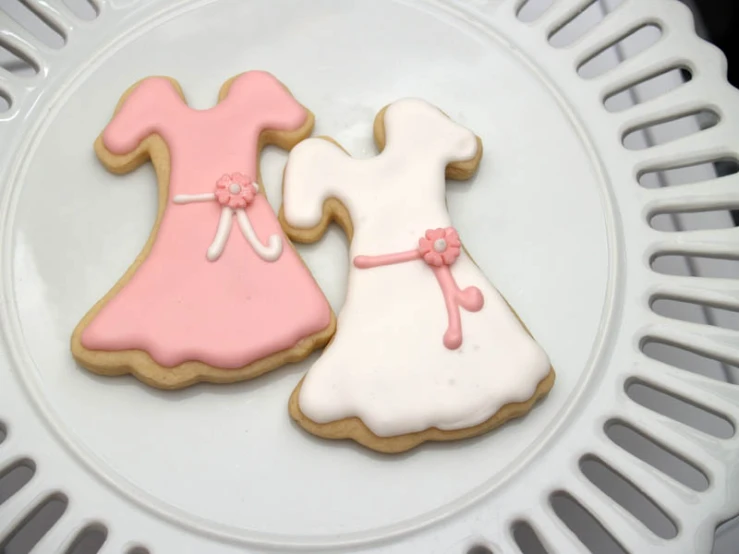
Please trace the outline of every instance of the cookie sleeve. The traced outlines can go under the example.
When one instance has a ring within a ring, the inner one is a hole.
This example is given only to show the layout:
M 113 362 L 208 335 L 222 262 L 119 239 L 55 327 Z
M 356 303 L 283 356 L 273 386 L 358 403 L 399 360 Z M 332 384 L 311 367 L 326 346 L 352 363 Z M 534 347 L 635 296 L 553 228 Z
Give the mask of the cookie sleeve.
M 351 173 L 352 160 L 338 145 L 326 139 L 314 138 L 302 142 L 291 152 L 285 171 L 283 193 L 283 207 L 285 221 L 292 227 L 299 229 L 309 229 L 318 226 L 323 218 L 324 202 L 333 197 L 344 197 L 340 193 L 342 187 L 348 186 L 352 183 L 344 182 Z
M 305 124 L 309 117 L 308 110 L 299 103 L 282 83 L 269 73 L 261 71 L 250 71 L 237 80 L 233 82 L 228 91 L 227 102 L 235 107 L 234 113 L 236 118 L 242 118 L 256 126 L 259 131 L 280 131 L 287 132 L 300 130 Z
M 145 138 L 152 134 L 166 132 L 166 122 L 172 117 L 178 117 L 184 115 L 175 113 L 183 108 L 184 104 L 178 91 L 169 79 L 157 77 L 152 77 L 144 80 L 135 85 L 121 100 L 112 119 L 106 127 L 102 135 L 103 144 L 107 150 L 116 155 L 124 155 L 134 151 Z

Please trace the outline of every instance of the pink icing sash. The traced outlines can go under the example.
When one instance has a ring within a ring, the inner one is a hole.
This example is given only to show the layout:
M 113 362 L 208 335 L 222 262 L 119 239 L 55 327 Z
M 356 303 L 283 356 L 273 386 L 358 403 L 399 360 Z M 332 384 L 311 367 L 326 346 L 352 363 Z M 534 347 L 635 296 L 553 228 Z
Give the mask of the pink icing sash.
M 420 238 L 418 248 L 411 250 L 383 255 L 365 256 L 356 256 L 353 261 L 356 268 L 364 269 L 401 263 L 422 259 L 431 267 L 442 291 L 448 315 L 448 326 L 443 339 L 444 345 L 449 349 L 458 349 L 462 343 L 460 306 L 470 312 L 476 312 L 482 309 L 484 302 L 483 295 L 479 288 L 472 286 L 461 290 L 452 275 L 450 267 L 460 255 L 461 243 L 456 230 L 452 226 L 441 229 L 427 230 L 424 237 Z

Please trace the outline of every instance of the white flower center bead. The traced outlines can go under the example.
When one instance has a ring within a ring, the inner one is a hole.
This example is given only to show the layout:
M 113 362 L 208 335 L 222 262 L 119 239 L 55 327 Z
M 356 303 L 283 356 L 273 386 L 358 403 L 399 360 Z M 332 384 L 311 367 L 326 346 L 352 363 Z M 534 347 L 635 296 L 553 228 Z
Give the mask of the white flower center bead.
M 229 186 L 229 191 L 233 194 L 237 194 L 241 192 L 241 187 L 238 183 L 232 182 Z
M 445 239 L 438 239 L 434 242 L 433 246 L 434 250 L 438 253 L 441 253 L 445 251 L 447 247 L 447 243 Z

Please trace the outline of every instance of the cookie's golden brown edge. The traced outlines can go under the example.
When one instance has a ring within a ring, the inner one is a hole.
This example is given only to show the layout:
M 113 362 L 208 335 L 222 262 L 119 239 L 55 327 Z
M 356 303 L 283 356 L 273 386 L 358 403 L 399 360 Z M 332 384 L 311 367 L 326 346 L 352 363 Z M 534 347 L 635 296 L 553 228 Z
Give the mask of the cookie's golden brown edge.
M 289 402 L 289 414 L 304 429 L 314 435 L 331 440 L 351 439 L 374 451 L 386 454 L 402 453 L 412 449 L 427 441 L 443 442 L 461 440 L 475 437 L 488 432 L 511 420 L 525 415 L 531 410 L 535 403 L 550 391 L 555 381 L 555 373 L 551 368 L 546 377 L 539 382 L 532 396 L 527 401 L 506 404 L 485 421 L 475 426 L 451 431 L 444 431 L 434 427 L 418 432 L 390 437 L 378 437 L 357 417 L 347 418 L 324 424 L 316 423 L 303 414 L 299 407 L 299 396 L 303 381 L 302 379 L 292 393 Z
M 492 430 L 506 422 L 524 415 L 551 390 L 556 378 L 554 369 L 550 367 L 550 371 L 538 384 L 532 395 L 525 401 L 506 404 L 484 422 L 472 427 L 449 431 L 444 431 L 434 427 L 418 432 L 389 437 L 378 437 L 357 416 L 322 424 L 315 422 L 303 414 L 299 405 L 299 397 L 303 379 L 298 384 L 291 395 L 288 404 L 289 415 L 304 429 L 315 436 L 332 440 L 351 439 L 374 451 L 389 454 L 402 453 L 428 441 L 454 441 L 475 437 Z M 300 228 L 289 225 L 284 216 L 284 208 L 280 208 L 278 217 L 285 232 L 293 241 L 306 244 L 318 241 L 334 221 L 344 230 L 350 243 L 353 236 L 353 225 L 348 210 L 338 198 L 332 197 L 324 202 L 321 221 L 313 228 Z M 445 174 L 448 179 L 463 180 L 471 178 L 477 172 L 483 153 L 482 139 L 476 137 L 478 147 L 475 156 L 470 159 L 451 163 L 446 167 Z M 379 151 L 383 151 L 386 141 L 384 115 L 389 106 L 385 106 L 376 116 L 373 127 L 374 139 Z M 347 152 L 340 144 L 328 137 L 317 137 L 335 144 Z M 529 330 L 519 317 L 524 329 Z M 511 306 L 514 315 L 518 316 Z
M 71 349 L 74 358 L 83 367 L 97 374 L 109 376 L 131 374 L 141 381 L 155 388 L 171 390 L 183 388 L 202 381 L 217 383 L 230 383 L 254 378 L 288 363 L 302 360 L 315 350 L 326 345 L 335 332 L 336 318 L 333 310 L 327 327 L 301 340 L 294 346 L 236 369 L 222 369 L 197 361 L 189 361 L 173 367 L 163 367 L 153 360 L 148 353 L 142 350 L 98 351 L 85 348 L 80 341 L 86 327 L 107 303 L 125 286 L 148 256 L 156 239 L 169 196 L 170 158 L 166 142 L 158 134 L 153 134 L 144 139 L 135 150 L 125 155 L 112 154 L 104 145 L 101 132 L 94 144 L 95 153 L 106 169 L 115 174 L 124 174 L 134 170 L 150 159 L 155 170 L 158 186 L 158 210 L 156 220 L 145 246 L 125 273 L 106 295 L 97 302 L 80 321 L 72 334 Z M 260 158 L 263 147 L 272 144 L 288 151 L 311 134 L 315 119 L 313 113 L 303 106 L 307 114 L 305 123 L 301 128 L 291 131 L 266 130 L 260 133 L 257 156 L 257 181 L 261 183 Z M 127 98 L 143 81 L 138 81 L 123 94 L 116 107 L 114 114 L 118 113 Z M 219 92 L 218 103 L 226 97 L 233 81 L 241 75 L 236 75 L 224 83 Z M 182 99 L 186 101 L 179 83 L 174 79 L 165 77 L 171 82 Z M 288 241 L 289 246 L 294 249 L 294 245 Z

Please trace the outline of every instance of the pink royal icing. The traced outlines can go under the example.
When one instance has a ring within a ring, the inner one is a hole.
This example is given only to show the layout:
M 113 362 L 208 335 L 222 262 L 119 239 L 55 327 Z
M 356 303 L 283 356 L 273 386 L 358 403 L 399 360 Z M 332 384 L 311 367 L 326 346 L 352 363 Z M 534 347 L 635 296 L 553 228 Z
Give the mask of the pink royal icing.
M 240 173 L 234 173 L 230 175 L 223 175 L 216 183 L 216 188 L 215 193 L 217 201 L 223 206 L 227 206 L 233 208 L 244 208 L 252 203 L 257 193 L 253 180 Z
M 103 133 L 103 144 L 115 155 L 129 154 L 148 136 L 156 134 L 166 142 L 170 155 L 169 199 L 150 253 L 124 287 L 103 306 L 84 330 L 80 341 L 86 349 L 108 351 L 137 349 L 145 351 L 159 364 L 169 368 L 193 359 L 220 368 L 238 368 L 295 346 L 299 341 L 322 330 L 330 324 L 331 312 L 328 302 L 296 252 L 289 246 L 273 210 L 248 176 L 258 175 L 259 136 L 263 130 L 296 130 L 305 124 L 307 112 L 277 80 L 266 72 L 252 71 L 234 78 L 227 95 L 217 106 L 205 111 L 195 110 L 186 105 L 168 78 L 148 78 L 134 88 Z M 240 191 L 231 192 L 230 184 L 240 185 Z
M 427 230 L 424 237 L 419 240 L 419 251 L 428 265 L 439 267 L 443 265 L 451 265 L 459 257 L 461 244 L 458 234 L 454 228 L 450 227 L 443 229 Z
M 480 311 L 484 304 L 484 298 L 479 288 L 472 286 L 461 290 L 455 281 L 450 268 L 460 255 L 461 245 L 457 231 L 452 226 L 441 229 L 426 230 L 424 237 L 419 238 L 419 245 L 417 249 L 384 255 L 366 256 L 356 256 L 353 262 L 356 268 L 364 269 L 406 262 L 421 259 L 433 270 L 442 291 L 448 315 L 448 326 L 443 338 L 444 345 L 453 351 L 462 345 L 462 336 L 460 307 L 472 312 Z

